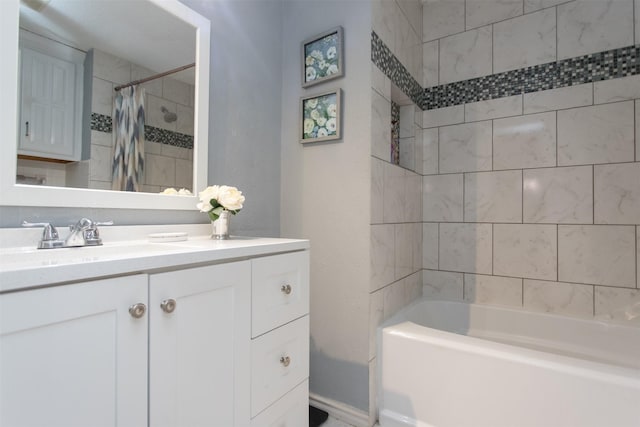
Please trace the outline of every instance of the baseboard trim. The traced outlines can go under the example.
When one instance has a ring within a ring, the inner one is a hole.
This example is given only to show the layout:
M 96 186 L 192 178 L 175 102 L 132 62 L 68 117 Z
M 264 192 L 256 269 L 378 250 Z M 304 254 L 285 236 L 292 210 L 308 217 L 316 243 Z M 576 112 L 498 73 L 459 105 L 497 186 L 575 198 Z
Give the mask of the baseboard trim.
M 332 399 L 320 396 L 314 393 L 309 393 L 309 403 L 310 405 L 327 412 L 331 416 L 345 422 L 357 427 L 369 427 L 369 415 L 362 411 L 350 406 Z

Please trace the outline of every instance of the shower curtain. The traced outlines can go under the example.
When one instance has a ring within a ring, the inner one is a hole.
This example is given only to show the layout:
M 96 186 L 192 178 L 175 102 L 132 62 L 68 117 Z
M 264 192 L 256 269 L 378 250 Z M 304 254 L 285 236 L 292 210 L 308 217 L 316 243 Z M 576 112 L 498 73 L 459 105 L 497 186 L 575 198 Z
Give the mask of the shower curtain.
M 145 127 L 144 94 L 144 89 L 137 86 L 120 89 L 114 100 L 113 121 L 113 131 L 114 147 L 112 163 L 112 189 L 124 191 L 139 191 L 142 183 L 144 167 L 144 131 Z

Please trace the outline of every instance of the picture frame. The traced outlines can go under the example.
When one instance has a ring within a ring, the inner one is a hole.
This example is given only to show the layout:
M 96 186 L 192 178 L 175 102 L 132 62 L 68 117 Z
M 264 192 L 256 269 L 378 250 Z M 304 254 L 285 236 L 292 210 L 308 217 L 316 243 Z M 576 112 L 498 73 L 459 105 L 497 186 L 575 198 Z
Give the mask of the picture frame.
M 305 40 L 301 43 L 302 61 L 302 86 L 303 88 L 344 76 L 343 48 L 343 28 L 339 26 Z
M 341 139 L 341 102 L 342 94 L 341 88 L 300 98 L 300 123 L 299 138 L 301 143 L 307 143 L 328 141 Z

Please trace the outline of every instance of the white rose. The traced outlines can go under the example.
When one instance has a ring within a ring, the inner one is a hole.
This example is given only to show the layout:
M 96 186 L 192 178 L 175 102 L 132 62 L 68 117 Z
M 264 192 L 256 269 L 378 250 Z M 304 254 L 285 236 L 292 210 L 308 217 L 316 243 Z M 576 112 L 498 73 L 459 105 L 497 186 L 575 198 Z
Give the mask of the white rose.
M 315 61 L 313 57 L 309 56 L 307 56 L 305 60 L 305 64 L 308 66 L 309 66 L 313 65 Z
M 330 75 L 338 73 L 338 67 L 334 64 L 333 64 L 329 66 L 326 73 L 328 74 L 326 75 Z
M 333 46 L 328 49 L 326 54 L 328 59 L 333 59 L 336 57 L 337 53 L 336 47 L 334 46 Z
M 312 67 L 307 67 L 306 70 L 306 77 L 307 81 L 314 80 L 316 79 L 316 70 Z
M 179 189 L 181 190 L 178 190 L 177 194 L 182 195 L 192 195 L 191 191 L 187 189 L 183 188 Z
M 319 61 L 318 65 L 320 69 L 324 69 L 327 68 L 328 64 L 325 60 L 320 60 L 322 61 Z
M 213 206 L 208 202 L 201 202 L 196 205 L 196 206 L 199 210 L 201 212 L 207 213 L 213 209 Z
M 327 108 L 327 114 L 331 117 L 336 117 L 337 115 L 337 108 L 336 104 L 330 104 Z
M 321 129 L 320 127 L 317 133 L 317 136 L 320 137 L 324 137 L 328 136 L 328 133 L 326 128 L 322 127 Z
M 226 209 L 233 211 L 237 211 L 242 209 L 245 198 L 242 194 L 236 187 L 232 187 L 223 185 L 220 188 L 217 201 Z
M 219 192 L 220 190 L 220 186 L 216 185 L 212 186 L 209 186 L 204 190 L 199 193 L 199 197 L 200 201 L 209 204 L 210 200 L 213 199 L 218 199 Z
M 322 60 L 324 59 L 322 54 L 321 51 L 317 50 L 313 50 L 310 54 L 310 56 L 318 60 Z
M 319 114 L 318 110 L 312 110 L 310 114 L 311 118 L 317 121 L 320 117 L 321 119 L 320 112 Z
M 319 126 L 324 126 L 327 120 L 323 117 L 319 117 L 316 121 Z
M 304 133 L 308 134 L 312 132 L 315 125 L 313 120 L 308 118 L 304 120 Z
M 336 119 L 334 118 L 330 118 L 332 119 L 327 120 L 326 127 L 329 131 L 329 132 L 334 133 L 336 132 L 337 125 L 336 123 Z
M 312 109 L 314 109 L 316 108 L 318 103 L 318 99 L 317 98 L 313 98 L 306 101 L 307 108 L 308 107 Z
M 166 188 L 165 190 L 160 193 L 160 194 L 169 195 L 174 195 L 178 194 L 178 191 L 174 188 Z

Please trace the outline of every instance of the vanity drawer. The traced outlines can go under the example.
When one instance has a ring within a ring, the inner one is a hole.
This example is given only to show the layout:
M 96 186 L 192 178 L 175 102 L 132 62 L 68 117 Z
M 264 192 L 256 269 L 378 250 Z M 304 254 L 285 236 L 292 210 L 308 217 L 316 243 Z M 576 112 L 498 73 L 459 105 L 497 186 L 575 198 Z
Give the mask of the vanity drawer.
M 251 427 L 307 427 L 309 420 L 309 411 L 308 380 L 304 381 L 254 418 L 251 422 Z
M 251 416 L 254 417 L 304 380 L 308 378 L 309 366 L 309 317 L 305 316 L 256 339 L 251 342 Z
M 252 260 L 252 337 L 256 337 L 279 326 L 309 313 L 309 251 L 301 251 L 292 253 L 260 258 Z

